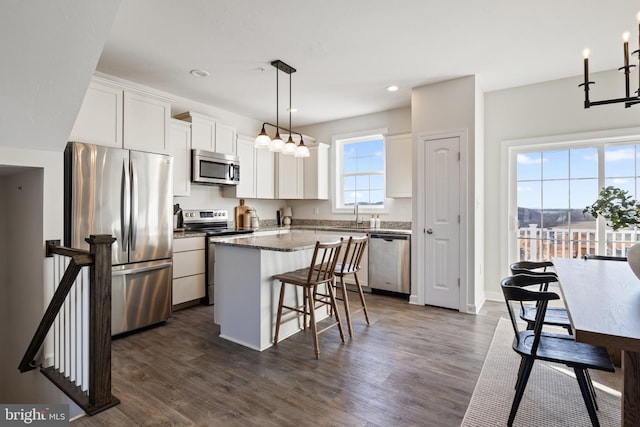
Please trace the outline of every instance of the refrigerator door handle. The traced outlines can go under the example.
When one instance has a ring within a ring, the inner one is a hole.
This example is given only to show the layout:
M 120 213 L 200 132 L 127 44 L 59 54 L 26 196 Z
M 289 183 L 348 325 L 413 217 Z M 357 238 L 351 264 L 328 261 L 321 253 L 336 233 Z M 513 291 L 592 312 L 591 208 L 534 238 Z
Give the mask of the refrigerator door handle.
M 127 170 L 127 160 L 123 160 L 122 168 L 121 187 L 121 207 L 120 211 L 121 219 L 121 234 L 120 239 L 122 252 L 128 251 L 129 233 L 129 225 L 131 216 L 130 213 L 130 187 L 129 174 Z
M 137 169 L 135 163 L 131 160 L 131 183 L 132 193 L 131 202 L 132 206 L 131 225 L 131 251 L 136 251 L 137 231 L 138 205 L 138 182 Z
M 161 263 L 155 263 L 152 265 L 147 265 L 135 268 L 129 269 L 120 269 L 112 271 L 112 276 L 119 276 L 132 274 L 150 271 L 162 269 L 172 266 L 172 261 L 168 261 Z

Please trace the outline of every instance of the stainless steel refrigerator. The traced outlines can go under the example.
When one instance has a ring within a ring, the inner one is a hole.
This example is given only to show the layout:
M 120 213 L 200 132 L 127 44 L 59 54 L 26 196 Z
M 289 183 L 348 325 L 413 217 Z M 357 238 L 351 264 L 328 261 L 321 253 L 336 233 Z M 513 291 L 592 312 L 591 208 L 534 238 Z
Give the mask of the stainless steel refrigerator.
M 172 248 L 172 158 L 164 155 L 125 150 L 69 141 L 65 151 L 65 245 L 75 248 L 89 249 L 84 239 L 92 234 L 110 234 L 116 238 L 112 248 L 112 334 L 116 335 L 166 320 L 171 314 Z

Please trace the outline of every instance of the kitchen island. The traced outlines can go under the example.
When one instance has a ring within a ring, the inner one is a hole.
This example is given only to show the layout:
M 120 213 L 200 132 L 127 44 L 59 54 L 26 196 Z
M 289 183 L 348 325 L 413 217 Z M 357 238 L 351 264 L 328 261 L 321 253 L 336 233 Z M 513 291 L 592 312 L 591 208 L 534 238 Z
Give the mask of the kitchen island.
M 334 241 L 342 237 L 347 241 L 350 235 L 361 235 L 365 233 L 350 233 L 334 231 L 302 230 L 293 229 L 258 233 L 249 237 L 233 237 L 215 242 L 214 292 L 215 307 L 214 312 L 214 322 L 220 325 L 220 337 L 256 350 L 261 351 L 271 347 L 274 333 L 280 286 L 280 281 L 272 279 L 273 275 L 309 266 L 316 241 Z M 279 342 L 302 329 L 302 318 L 281 324 Z M 302 293 L 300 289 L 296 294 L 291 290 L 286 293 L 286 305 L 302 305 Z M 328 315 L 327 308 L 321 308 L 315 313 L 319 320 Z

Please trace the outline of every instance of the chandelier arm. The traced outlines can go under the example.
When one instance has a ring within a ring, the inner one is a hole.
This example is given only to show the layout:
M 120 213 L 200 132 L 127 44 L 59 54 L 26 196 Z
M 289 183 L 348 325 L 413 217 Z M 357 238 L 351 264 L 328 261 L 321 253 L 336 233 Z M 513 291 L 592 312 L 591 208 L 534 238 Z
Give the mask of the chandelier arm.
M 287 131 L 291 134 L 296 134 L 300 136 L 301 139 L 303 137 L 301 133 L 287 128 L 282 127 L 278 127 L 278 126 L 268 122 L 264 122 L 263 125 L 263 126 L 267 125 L 273 127 L 277 129 L 281 128 L 283 131 Z

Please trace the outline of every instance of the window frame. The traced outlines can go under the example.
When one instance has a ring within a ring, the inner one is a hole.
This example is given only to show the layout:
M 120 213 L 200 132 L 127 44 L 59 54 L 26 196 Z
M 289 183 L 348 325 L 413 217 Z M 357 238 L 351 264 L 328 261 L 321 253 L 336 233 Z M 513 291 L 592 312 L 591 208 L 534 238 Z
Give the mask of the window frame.
M 344 149 L 346 144 L 381 138 L 383 141 L 382 157 L 383 169 L 381 173 L 383 184 L 383 206 L 371 205 L 358 205 L 358 211 L 359 215 L 364 213 L 373 214 L 388 213 L 388 203 L 386 195 L 386 154 L 385 149 L 387 128 L 383 129 L 375 129 L 348 134 L 336 135 L 332 136 L 332 145 L 334 153 L 333 193 L 332 204 L 332 213 L 354 213 L 356 206 L 345 206 L 343 198 L 344 192 L 344 176 L 343 172 L 344 162 Z
M 502 141 L 501 146 L 501 177 L 500 220 L 503 225 L 500 235 L 503 242 L 508 242 L 502 246 L 501 254 L 502 264 L 507 266 L 519 259 L 517 235 L 518 231 L 517 194 L 517 155 L 523 153 L 530 152 L 591 147 L 596 147 L 598 151 L 598 189 L 604 185 L 604 150 L 607 146 L 640 144 L 640 128 L 624 129 L 552 136 L 537 138 Z M 605 228 L 598 226 L 598 245 L 604 245 L 604 238 Z

